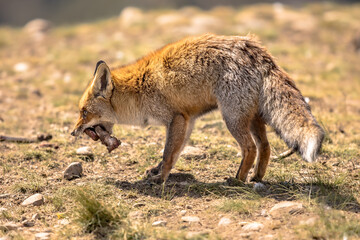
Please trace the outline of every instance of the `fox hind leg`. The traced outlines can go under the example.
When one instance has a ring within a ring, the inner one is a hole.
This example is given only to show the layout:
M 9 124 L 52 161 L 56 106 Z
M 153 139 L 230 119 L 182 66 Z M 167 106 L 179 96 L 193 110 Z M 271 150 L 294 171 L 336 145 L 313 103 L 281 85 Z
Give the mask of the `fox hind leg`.
M 254 162 L 256 155 L 256 146 L 252 138 L 250 131 L 250 120 L 249 116 L 238 117 L 234 117 L 234 112 L 228 113 L 222 111 L 223 117 L 228 129 L 232 135 L 236 140 L 241 148 L 242 156 L 242 160 L 239 168 L 236 175 L 237 179 L 245 182 L 248 174 Z
M 251 122 L 251 126 L 250 127 L 252 136 L 255 141 L 257 148 L 257 158 L 253 177 L 252 175 L 251 181 L 255 181 L 257 182 L 261 181 L 265 174 L 267 166 L 269 162 L 270 154 L 270 147 L 266 134 L 266 129 L 264 121 L 263 121 L 257 114 Z

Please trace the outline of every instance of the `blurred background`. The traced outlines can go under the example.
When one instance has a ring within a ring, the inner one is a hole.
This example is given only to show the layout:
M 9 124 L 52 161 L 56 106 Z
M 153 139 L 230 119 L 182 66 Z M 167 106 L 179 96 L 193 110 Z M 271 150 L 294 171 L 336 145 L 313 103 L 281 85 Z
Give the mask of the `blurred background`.
M 296 7 L 311 3 L 320 2 L 354 3 L 360 1 L 354 0 L 338 0 L 332 1 L 310 0 L 304 0 L 300 1 L 294 0 L 286 0 L 282 1 L 266 0 L 261 1 L 257 0 L 225 0 L 221 1 L 211 0 L 120 0 L 106 0 L 102 1 L 90 0 L 64 0 L 60 1 L 54 0 L 18 0 L 12 1 L 0 0 L 0 24 L 19 26 L 34 18 L 44 18 L 51 21 L 56 24 L 72 23 L 97 20 L 118 15 L 120 10 L 130 5 L 145 10 L 170 8 L 177 9 L 187 6 L 192 6 L 207 10 L 220 5 L 236 8 L 242 7 L 250 4 L 269 3 L 274 3 L 279 2 Z

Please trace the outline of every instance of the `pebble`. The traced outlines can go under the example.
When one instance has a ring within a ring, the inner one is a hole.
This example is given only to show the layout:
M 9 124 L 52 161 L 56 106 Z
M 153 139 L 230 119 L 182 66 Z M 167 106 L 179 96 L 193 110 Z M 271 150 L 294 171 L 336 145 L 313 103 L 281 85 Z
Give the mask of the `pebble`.
M 20 63 L 16 63 L 13 67 L 14 71 L 17 72 L 22 73 L 20 72 L 25 72 L 29 69 L 29 65 L 27 63 L 23 62 L 18 62 Z
M 38 194 L 35 194 L 29 197 L 20 204 L 23 206 L 27 206 L 31 205 L 35 206 L 39 206 L 43 204 L 44 204 L 44 198 L 42 194 L 36 193 Z
M 285 201 L 279 203 L 274 205 L 269 212 L 272 218 L 280 218 L 285 214 L 289 214 L 294 215 L 299 214 L 304 212 L 304 209 L 302 204 L 297 202 Z
M 156 221 L 152 223 L 152 226 L 166 226 L 167 222 L 168 221 L 158 220 L 160 221 Z
M 264 192 L 268 189 L 267 188 L 263 183 L 259 182 L 258 182 L 256 183 L 255 183 L 253 188 L 254 190 L 255 191 L 259 193 Z
M 8 210 L 6 209 L 8 208 L 0 207 L 0 208 L 0 213 Z
M 201 222 L 200 221 L 199 217 L 193 216 L 185 216 L 180 219 L 184 222 L 193 223 Z
M 182 215 L 184 215 L 188 212 L 185 210 L 181 210 L 180 213 Z
M 64 178 L 68 180 L 71 180 L 75 178 L 80 178 L 82 175 L 83 171 L 82 164 L 79 162 L 73 162 L 65 169 L 64 174 Z
M 87 156 L 92 157 L 93 155 L 91 148 L 87 146 L 83 147 L 81 147 L 76 150 L 76 154 L 80 155 L 84 155 Z
M 253 223 L 249 223 L 243 226 L 242 229 L 245 231 L 260 231 L 264 226 L 263 224 L 256 222 L 251 222 Z
M 232 220 L 226 217 L 222 217 L 219 221 L 218 226 L 226 226 L 230 224 L 231 224 L 232 221 L 230 221 Z

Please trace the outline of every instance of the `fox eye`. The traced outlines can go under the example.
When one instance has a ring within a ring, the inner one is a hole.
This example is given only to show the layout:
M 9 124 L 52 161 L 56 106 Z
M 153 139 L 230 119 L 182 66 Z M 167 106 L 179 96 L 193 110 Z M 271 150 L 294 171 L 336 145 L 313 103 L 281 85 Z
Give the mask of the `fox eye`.
M 86 118 L 88 112 L 85 110 L 83 110 L 82 114 L 83 118 Z

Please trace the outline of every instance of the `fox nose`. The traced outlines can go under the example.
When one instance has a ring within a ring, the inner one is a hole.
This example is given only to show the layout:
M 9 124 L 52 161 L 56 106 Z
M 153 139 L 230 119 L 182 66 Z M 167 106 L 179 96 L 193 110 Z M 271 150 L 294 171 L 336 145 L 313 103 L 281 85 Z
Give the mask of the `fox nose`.
M 72 136 L 76 136 L 76 130 L 73 130 L 71 133 Z

